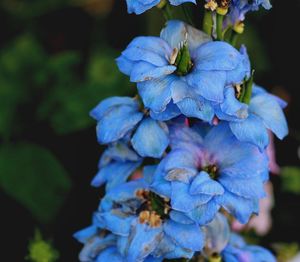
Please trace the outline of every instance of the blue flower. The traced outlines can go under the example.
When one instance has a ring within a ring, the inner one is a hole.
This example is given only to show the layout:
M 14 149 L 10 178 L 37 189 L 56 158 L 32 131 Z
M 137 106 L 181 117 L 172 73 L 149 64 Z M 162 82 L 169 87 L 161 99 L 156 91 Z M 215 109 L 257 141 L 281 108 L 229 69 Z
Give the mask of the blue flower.
M 169 205 L 169 199 L 150 191 L 148 183 L 142 179 L 123 184 L 107 193 L 101 202 L 97 216 L 106 229 L 112 232 L 119 237 L 117 246 L 120 253 L 125 257 L 127 262 L 134 262 L 143 261 L 146 257 L 151 256 L 158 258 L 174 259 L 177 258 L 191 258 L 195 251 L 201 251 L 204 244 L 203 234 L 201 228 L 183 214 L 179 212 L 172 210 Z M 145 168 L 146 177 L 151 176 L 156 166 L 150 166 Z
M 138 37 L 133 40 L 122 54 L 117 60 L 119 68 L 122 72 L 130 76 L 130 80 L 137 83 L 138 90 L 141 97 L 146 108 L 150 109 L 153 117 L 159 116 L 162 114 L 172 117 L 178 115 L 178 108 L 182 114 L 190 117 L 195 117 L 207 121 L 212 121 L 214 114 L 212 104 L 217 103 L 221 103 L 224 99 L 224 89 L 227 84 L 240 83 L 249 73 L 249 67 L 245 60 L 247 57 L 244 52 L 240 52 L 227 43 L 218 41 L 212 42 L 206 34 L 180 21 L 173 20 L 168 22 L 166 27 L 162 31 L 160 37 Z
M 131 143 L 133 147 L 141 157 L 151 157 L 158 158 L 162 156 L 169 143 L 167 126 L 163 122 L 154 120 L 145 113 L 141 112 L 138 101 L 136 99 L 128 97 L 112 97 L 104 100 L 95 107 L 91 112 L 91 116 L 98 121 L 97 128 L 97 135 L 99 143 L 106 144 L 130 137 L 131 137 Z
M 171 144 L 171 151 L 160 163 L 155 173 L 151 187 L 151 189 L 160 194 L 170 197 L 171 201 L 171 207 L 175 210 L 183 212 L 192 220 L 201 225 L 206 224 L 213 219 L 218 210 L 222 207 L 243 223 L 247 222 L 252 213 L 258 213 L 258 203 L 259 199 L 265 196 L 263 185 L 264 181 L 268 179 L 268 160 L 266 154 L 258 150 L 257 147 L 247 143 L 242 143 L 235 138 L 230 129 L 226 123 L 222 123 L 215 127 L 206 129 L 201 126 L 196 126 L 192 128 L 188 128 L 182 124 L 178 124 L 171 128 L 170 134 Z M 200 135 L 202 132 L 207 135 Z
M 105 230 L 95 216 L 93 216 L 93 221 L 92 225 L 75 233 L 73 238 L 75 238 L 84 245 L 84 246 L 79 255 L 79 261 L 84 262 L 105 262 L 109 261 L 114 262 L 126 262 L 126 260 L 117 249 L 118 240 L 118 236 L 111 233 Z M 163 258 L 155 258 L 148 256 L 145 260 L 145 262 L 161 262 Z
M 162 1 L 160 0 L 126 0 L 127 3 L 128 13 L 134 13 L 138 15 L 143 13 L 148 10 L 157 5 Z M 170 4 L 177 6 L 181 4 L 189 2 L 192 3 L 196 4 L 196 1 L 194 0 L 169 0 Z
M 231 21 L 232 24 L 234 25 L 239 22 L 245 20 L 245 15 L 250 11 L 257 11 L 261 5 L 262 6 L 267 10 L 271 9 L 272 5 L 271 5 L 269 0 L 256 0 L 252 1 L 246 0 L 232 0 L 231 3 L 229 17 Z
M 225 90 L 225 97 L 224 102 L 216 106 L 215 110 L 216 114 L 219 119 L 229 121 L 229 125 L 231 130 L 238 140 L 251 143 L 257 146 L 262 150 L 266 148 L 269 142 L 269 137 L 267 131 L 267 129 L 271 130 L 279 139 L 283 139 L 288 133 L 288 125 L 282 109 L 286 104 L 284 101 L 277 97 L 268 93 L 263 89 L 257 86 L 254 86 L 252 96 L 249 105 L 241 102 L 237 99 L 238 93 L 234 87 L 228 86 Z
M 139 156 L 132 150 L 128 147 L 127 143 L 121 141 L 109 145 L 107 149 L 103 153 L 100 159 L 99 164 L 99 171 L 93 179 L 91 183 L 93 187 L 98 187 L 106 183 L 106 189 L 107 191 L 127 181 L 128 179 L 133 173 L 142 163 L 143 159 Z
M 223 251 L 221 254 L 223 260 L 227 262 L 249 262 L 253 261 L 260 262 L 274 262 L 277 260 L 276 259 L 271 252 L 264 248 L 259 246 L 253 245 L 247 245 L 243 239 L 239 236 L 235 234 L 231 234 L 231 237 L 228 245 Z

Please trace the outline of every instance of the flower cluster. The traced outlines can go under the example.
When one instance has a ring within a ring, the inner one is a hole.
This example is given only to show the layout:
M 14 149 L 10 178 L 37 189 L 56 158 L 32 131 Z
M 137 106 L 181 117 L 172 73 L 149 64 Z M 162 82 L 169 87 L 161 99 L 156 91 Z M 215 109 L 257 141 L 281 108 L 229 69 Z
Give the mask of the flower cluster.
M 92 186 L 106 185 L 106 193 L 93 217 L 92 225 L 74 235 L 84 246 L 79 256 L 80 261 L 114 261 L 118 262 L 161 261 L 181 258 L 194 261 L 257 262 L 272 262 L 276 259 L 270 252 L 261 247 L 248 245 L 237 235 L 230 233 L 227 219 L 232 218 L 245 225 L 253 215 L 259 213 L 259 201 L 266 196 L 264 188 L 269 178 L 269 158 L 266 150 L 269 143 L 269 133 L 273 132 L 281 140 L 289 133 L 283 110 L 285 102 L 253 83 L 253 74 L 246 47 L 242 46 L 238 49 L 229 42 L 216 40 L 214 33 L 208 34 L 178 20 L 169 20 L 158 36 L 141 36 L 134 39 L 116 60 L 119 70 L 129 76 L 131 82 L 136 83 L 138 93 L 136 97 L 110 97 L 101 102 L 91 111 L 91 115 L 97 122 L 97 136 L 99 144 L 108 145 L 99 162 L 99 171 L 92 181 Z M 228 19 L 243 21 L 246 13 L 257 9 L 261 5 L 267 9 L 271 7 L 269 1 L 225 1 L 209 0 L 205 6 L 213 12 L 219 8 L 229 8 Z M 128 12 L 139 14 L 157 5 L 178 5 L 192 1 L 127 0 Z

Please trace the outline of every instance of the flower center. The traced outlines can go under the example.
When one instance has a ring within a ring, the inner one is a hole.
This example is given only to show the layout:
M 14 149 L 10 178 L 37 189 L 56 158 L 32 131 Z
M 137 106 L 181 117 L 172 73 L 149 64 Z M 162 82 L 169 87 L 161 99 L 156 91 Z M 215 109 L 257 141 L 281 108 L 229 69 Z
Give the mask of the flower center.
M 175 65 L 177 68 L 175 72 L 178 76 L 182 76 L 186 75 L 190 72 L 193 67 L 193 65 L 188 47 L 186 41 L 182 44 L 180 49 L 176 48 L 173 49 L 173 52 L 169 60 L 170 64 Z
M 216 165 L 207 165 L 209 166 L 205 166 L 205 167 L 201 169 L 204 171 L 208 173 L 211 178 L 211 179 L 215 180 L 217 179 L 219 175 L 218 173 L 218 169 Z
M 152 227 L 158 227 L 162 225 L 163 220 L 168 218 L 169 217 L 170 207 L 170 200 L 166 198 L 163 198 L 156 194 L 150 191 L 142 189 L 136 192 L 136 196 L 143 202 L 142 204 L 137 211 L 137 215 L 139 216 L 139 222 L 143 224 L 145 224 L 146 223 Z

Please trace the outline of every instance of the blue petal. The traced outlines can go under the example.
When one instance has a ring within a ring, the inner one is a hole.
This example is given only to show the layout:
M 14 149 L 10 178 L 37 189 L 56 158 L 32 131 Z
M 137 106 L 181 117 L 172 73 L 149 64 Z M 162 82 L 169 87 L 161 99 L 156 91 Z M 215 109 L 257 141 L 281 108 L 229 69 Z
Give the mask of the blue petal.
M 166 25 L 166 26 L 161 32 L 160 37 L 170 44 L 169 45 L 173 48 L 179 48 L 181 43 L 186 40 L 187 40 L 188 45 L 189 49 L 193 51 L 195 49 L 201 44 L 211 40 L 211 37 L 199 30 L 198 30 L 191 26 L 181 21 L 177 20 L 169 20 Z
M 123 56 L 118 57 L 116 60 L 115 60 L 120 71 L 124 74 L 128 76 L 130 76 L 134 65 L 135 65 L 135 62 L 129 60 Z
M 161 37 L 145 36 L 141 36 L 134 38 L 128 46 L 128 48 L 134 48 L 146 50 L 146 51 L 155 53 L 162 57 L 170 56 L 172 53 L 172 49 L 167 42 L 160 38 Z
M 216 42 L 209 42 L 204 44 L 197 48 L 195 52 L 194 63 L 195 69 L 200 70 L 204 70 L 208 71 L 215 70 L 231 70 L 235 69 L 242 60 L 241 54 L 233 47 L 229 43 L 214 41 Z
M 213 196 L 201 194 L 203 195 L 190 195 L 189 192 L 189 185 L 179 182 L 172 182 L 172 186 L 171 205 L 174 210 L 175 210 L 183 212 L 188 212 L 194 209 L 199 206 L 207 203 L 212 197 Z
M 171 4 L 177 6 L 181 4 L 189 2 L 192 3 L 196 4 L 196 0 L 169 0 Z
M 151 185 L 151 190 L 155 192 L 160 195 L 166 196 L 167 197 L 171 197 L 171 183 L 164 178 L 165 174 L 163 170 L 164 170 L 164 166 L 165 160 L 162 160 L 155 172 L 152 184 Z
M 241 122 L 232 122 L 230 123 L 230 127 L 233 133 L 236 137 L 236 138 L 242 142 L 248 142 L 257 146 L 258 146 L 261 151 L 262 151 L 268 146 L 269 142 L 269 137 L 266 129 L 263 124 L 262 120 L 254 114 L 250 114 L 247 119 Z
M 249 220 L 250 216 L 257 211 L 258 201 L 257 199 L 248 199 L 237 196 L 237 195 L 227 192 L 223 194 L 223 195 L 215 197 L 216 198 L 216 202 L 224 208 L 232 215 L 243 224 L 246 224 Z
M 141 14 L 146 11 L 157 5 L 160 1 L 161 0 L 151 0 L 146 2 L 146 3 L 142 1 L 138 0 L 126 0 L 127 4 L 128 12 L 129 14 L 134 13 L 138 15 Z
M 110 247 L 101 252 L 100 254 L 95 261 L 96 262 L 108 262 L 106 261 L 115 262 L 125 262 L 125 261 L 118 252 L 116 248 L 117 247 Z
M 140 47 L 129 47 L 121 53 L 127 59 L 134 62 L 143 61 L 159 67 L 165 66 L 169 64 L 165 56 L 162 56 L 156 53 L 151 50 L 148 50 L 146 48 Z
M 106 113 L 112 109 L 117 106 L 127 106 L 132 107 L 132 110 L 134 110 L 138 111 L 139 106 L 137 100 L 133 98 L 129 97 L 111 97 L 106 99 L 105 99 L 98 104 L 90 113 L 90 116 L 94 118 L 94 119 L 98 121 L 106 115 Z
M 98 231 L 98 227 L 94 225 L 88 227 L 76 232 L 73 236 L 75 238 L 81 243 L 83 243 L 83 244 L 87 242 L 89 238 L 90 238 L 95 235 L 96 235 L 97 231 Z
M 168 75 L 172 74 L 176 69 L 176 67 L 172 65 L 168 65 L 160 67 L 155 66 L 149 63 L 140 61 L 142 62 L 137 62 L 133 67 L 131 71 L 130 80 L 132 82 L 141 82 L 158 79 L 158 78 L 162 77 L 166 77 Z
M 107 112 L 97 124 L 97 135 L 99 143 L 104 144 L 110 143 L 118 140 L 125 136 L 129 132 L 137 125 L 143 117 L 143 114 L 128 106 L 116 106 Z
M 230 116 L 232 116 L 239 119 L 244 119 L 248 117 L 248 105 L 245 104 L 238 101 L 235 96 L 235 92 L 233 88 L 232 87 L 228 87 L 226 88 L 225 89 L 225 97 L 224 102 L 220 104 L 220 108 L 222 112 Z M 221 119 L 222 119 L 222 117 L 218 117 Z
M 186 77 L 188 84 L 192 87 L 196 94 L 197 94 L 210 101 L 219 103 L 223 102 L 224 98 L 224 90 L 226 82 L 226 73 L 223 71 L 208 71 L 202 70 L 200 71 L 195 69 L 195 70 L 190 73 Z
M 110 162 L 115 161 L 121 162 L 132 161 L 138 161 L 141 159 L 140 158 L 133 150 L 129 149 L 128 145 L 123 142 L 116 142 L 118 143 L 110 144 L 108 147 L 103 153 L 100 159 L 98 167 L 101 168 L 104 166 L 108 165 Z
M 116 162 L 108 165 L 100 169 L 100 170 L 97 174 L 93 179 L 91 183 L 92 186 L 97 187 L 101 186 L 103 183 L 107 182 L 107 184 L 106 189 L 109 190 L 127 181 L 128 177 L 138 168 L 141 163 L 141 161 L 137 161 L 139 162 Z
M 154 250 L 153 255 L 153 256 L 158 257 L 162 257 L 165 259 L 187 258 L 189 259 L 193 257 L 194 252 L 188 249 L 178 246 L 169 236 L 165 234 L 163 238 L 160 242 L 156 249 Z
M 209 249 L 211 253 L 216 253 L 220 254 L 228 244 L 228 243 L 230 239 L 230 227 L 228 223 L 228 221 L 226 217 L 220 213 L 217 213 L 215 217 L 210 223 L 205 226 L 206 245 Z
M 139 93 L 142 99 L 145 106 L 145 107 L 149 108 L 156 113 L 159 113 L 165 110 L 168 104 L 170 103 L 171 99 L 171 91 L 170 86 L 173 81 L 174 81 L 175 77 L 173 76 L 166 76 L 161 78 L 149 81 L 142 82 L 137 85 Z
M 111 234 L 103 238 L 96 236 L 90 239 L 89 240 L 84 246 L 79 255 L 79 260 L 82 261 L 94 261 L 94 259 L 98 256 L 99 252 L 109 246 L 114 245 L 114 244 L 116 240 L 116 236 L 115 236 Z
M 265 125 L 268 129 L 272 130 L 279 139 L 283 139 L 288 133 L 288 127 L 286 119 L 280 105 L 279 104 L 273 97 L 267 94 L 263 94 L 253 97 L 251 100 L 249 110 L 254 114 L 260 117 Z
M 170 152 L 167 156 L 165 160 L 165 179 L 169 180 L 170 181 L 181 181 L 185 183 L 189 183 L 190 181 L 197 173 L 198 160 L 196 155 L 191 154 L 191 151 L 182 149 L 184 150 L 177 149 L 179 150 L 174 150 Z
M 137 221 L 134 221 L 132 227 L 131 233 L 128 239 L 129 239 L 128 248 L 126 254 L 127 254 L 126 261 L 131 262 L 140 262 L 144 260 L 158 245 L 163 236 L 162 227 L 151 227 L 146 224 L 141 224 Z
M 218 181 L 224 186 L 226 190 L 230 191 L 230 192 L 245 198 L 262 198 L 266 196 L 264 189 L 263 183 L 261 177 L 259 176 L 256 177 L 254 176 L 248 179 L 244 179 L 234 178 L 231 176 L 224 176 L 224 175 L 219 177 Z
M 167 106 L 165 110 L 162 112 L 157 113 L 150 110 L 150 114 L 151 118 L 160 121 L 167 121 L 172 119 L 180 115 L 181 113 L 178 107 L 171 101 Z
M 276 259 L 272 253 L 266 249 L 262 247 L 253 245 L 249 245 L 244 248 L 244 250 L 249 251 L 247 252 L 251 253 L 251 258 L 256 261 L 263 262 L 276 262 Z
M 220 205 L 213 200 L 210 201 L 202 205 L 197 206 L 196 208 L 187 213 L 188 216 L 199 225 L 205 225 L 211 221 L 213 219 L 220 208 Z
M 111 212 L 105 212 L 103 213 L 98 213 L 97 216 L 100 221 L 102 221 L 105 226 L 106 229 L 110 231 L 114 234 L 122 236 L 128 236 L 130 232 L 130 229 L 131 223 L 135 217 L 136 216 L 127 216 L 120 214 L 119 216 L 114 214 Z
M 215 196 L 213 195 L 220 195 L 224 193 L 224 188 L 218 182 L 211 179 L 209 175 L 210 174 L 205 173 L 207 172 L 201 171 L 193 180 L 190 186 L 190 187 L 189 191 L 191 195 L 203 194 Z
M 149 166 L 144 166 L 143 171 L 143 177 L 146 182 L 150 184 L 153 182 L 154 175 L 157 168 L 157 165 L 147 165 Z
M 160 123 L 150 118 L 147 118 L 142 121 L 131 140 L 132 145 L 135 150 L 143 157 L 147 157 L 160 158 L 163 154 L 169 143 L 168 133 L 168 129 L 165 123 L 161 122 Z
M 248 178 L 261 175 L 264 172 L 268 170 L 268 160 L 265 153 L 259 151 L 256 146 L 248 143 L 242 143 L 238 140 L 235 137 L 226 123 L 221 123 L 217 126 L 212 128 L 205 138 L 204 143 L 205 148 L 211 155 L 212 160 L 218 162 L 219 172 L 222 174 L 231 175 L 234 179 L 235 177 L 244 178 Z
M 173 210 L 171 210 L 169 214 L 170 218 L 174 221 L 178 223 L 185 224 L 194 224 L 194 221 L 189 218 L 185 213 Z
M 203 233 L 200 228 L 200 227 L 195 224 L 186 225 L 174 222 L 175 221 L 168 220 L 163 224 L 164 232 L 170 237 L 171 237 L 174 242 L 181 247 L 194 251 L 201 251 L 203 247 L 204 243 L 204 240 Z

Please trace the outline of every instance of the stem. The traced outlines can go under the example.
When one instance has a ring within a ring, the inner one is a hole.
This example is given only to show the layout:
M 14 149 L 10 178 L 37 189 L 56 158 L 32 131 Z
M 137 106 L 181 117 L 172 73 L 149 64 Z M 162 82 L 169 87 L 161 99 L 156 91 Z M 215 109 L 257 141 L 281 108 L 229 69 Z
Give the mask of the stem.
M 167 4 L 160 10 L 162 10 L 165 20 L 167 21 L 172 19 L 172 14 L 169 4 Z
M 250 77 L 251 78 L 247 81 L 246 85 L 246 88 L 243 99 L 243 102 L 249 105 L 250 103 L 251 98 L 252 94 L 253 84 L 254 75 L 254 71 L 253 69 Z
M 239 37 L 240 34 L 239 34 L 234 31 L 232 33 L 230 42 L 232 46 L 236 47 Z
M 223 39 L 223 22 L 224 16 L 219 14 L 217 14 L 216 17 L 216 26 L 217 40 L 218 40 L 222 41 Z
M 204 13 L 203 26 L 203 31 L 209 35 L 211 36 L 212 34 L 213 25 L 212 12 L 211 12 L 207 10 L 206 9 Z
M 184 5 L 182 5 L 182 9 L 185 16 L 187 20 L 187 21 L 190 25 L 194 26 L 194 24 L 192 18 L 190 14 L 190 10 Z

